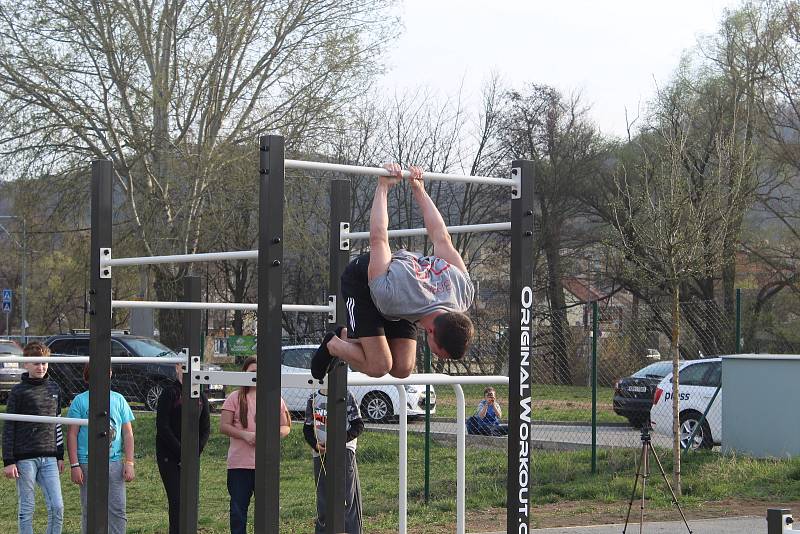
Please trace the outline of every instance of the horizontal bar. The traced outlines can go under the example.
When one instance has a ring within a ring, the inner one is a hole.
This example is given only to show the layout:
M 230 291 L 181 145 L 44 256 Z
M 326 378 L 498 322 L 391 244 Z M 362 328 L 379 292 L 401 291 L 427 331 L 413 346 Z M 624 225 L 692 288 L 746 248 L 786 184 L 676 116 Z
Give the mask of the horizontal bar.
M 132 266 L 167 263 L 182 263 L 224 261 L 254 259 L 258 258 L 258 250 L 206 253 L 154 256 L 132 257 L 101 260 L 101 266 Z
M 286 169 L 313 170 L 321 171 L 338 172 L 350 174 L 372 176 L 392 176 L 387 170 L 381 167 L 371 167 L 308 161 L 286 159 L 284 163 Z M 471 176 L 430 172 L 423 172 L 423 180 L 429 180 L 473 183 L 490 185 L 511 186 L 515 186 L 516 182 L 510 179 L 506 179 L 493 177 L 475 176 Z M 410 171 L 405 170 L 401 171 L 404 178 L 410 176 Z
M 88 419 L 45 416 L 19 414 L 5 413 L 0 413 L 0 420 L 39 423 L 71 425 L 84 426 L 88 426 Z
M 503 223 L 494 223 L 467 225 L 450 226 L 446 228 L 450 234 L 465 233 L 478 233 L 483 232 L 506 231 L 511 229 L 511 222 L 505 222 Z M 401 237 L 427 235 L 427 228 L 415 228 L 413 229 L 402 229 L 388 230 L 389 237 Z M 367 230 L 360 232 L 353 232 L 343 233 L 342 238 L 359 239 L 368 239 L 370 234 Z
M 474 376 L 454 376 L 433 373 L 413 374 L 403 379 L 398 379 L 388 375 L 379 378 L 375 378 L 356 372 L 348 373 L 348 386 L 387 385 L 427 385 L 480 384 L 508 384 L 508 377 L 500 375 Z M 194 373 L 194 382 L 202 384 L 220 384 L 238 386 L 253 386 L 256 382 L 257 373 L 230 371 L 206 371 Z M 324 384 L 324 380 L 318 381 L 312 378 L 310 373 L 286 373 L 281 376 L 282 387 L 290 387 L 314 389 Z
M 52 355 L 50 356 L 37 356 L 33 357 L 21 356 L 6 356 L 0 357 L 0 363 L 18 363 L 22 364 L 43 362 L 48 363 L 90 363 L 90 356 L 68 356 Z M 126 364 L 182 364 L 186 363 L 186 357 L 110 357 L 111 363 Z
M 112 300 L 112 308 L 126 308 L 130 309 L 135 308 L 160 309 L 211 310 L 234 310 L 257 311 L 258 304 L 242 303 L 227 303 L 193 302 L 147 301 L 134 301 Z M 284 304 L 281 311 L 290 312 L 331 313 L 333 309 L 328 305 L 308 305 Z

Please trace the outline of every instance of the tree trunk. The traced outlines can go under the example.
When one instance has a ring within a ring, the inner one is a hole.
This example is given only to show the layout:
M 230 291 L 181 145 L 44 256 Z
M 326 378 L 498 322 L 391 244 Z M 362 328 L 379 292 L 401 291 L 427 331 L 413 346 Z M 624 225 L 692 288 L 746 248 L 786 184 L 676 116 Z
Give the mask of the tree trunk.
M 729 326 L 735 329 L 735 284 L 736 268 L 735 261 L 727 261 L 722 269 L 723 306 L 725 326 Z M 725 336 L 729 344 L 726 352 L 730 354 L 735 353 L 736 347 L 736 340 L 731 336 Z
M 552 370 L 554 383 L 567 385 L 571 384 L 571 374 L 568 350 L 569 345 L 568 340 L 570 333 L 566 313 L 566 304 L 562 280 L 562 272 L 560 252 L 560 237 L 557 231 L 551 230 L 544 242 L 545 253 L 547 258 L 548 278 L 547 292 L 550 305 L 552 342 Z
M 671 348 L 673 363 L 672 390 L 673 426 L 673 483 L 676 496 L 680 497 L 682 493 L 681 486 L 681 456 L 679 398 L 679 364 L 680 354 L 679 350 L 680 330 L 680 307 L 679 298 L 680 292 L 677 282 L 672 289 L 672 325 Z
M 159 309 L 157 315 L 160 342 L 177 352 L 182 349 L 182 310 L 164 309 Z M 166 301 L 173 302 L 182 300 L 183 296 L 182 280 L 183 276 L 183 270 L 176 276 L 162 269 L 155 269 L 154 282 L 154 289 L 158 301 Z

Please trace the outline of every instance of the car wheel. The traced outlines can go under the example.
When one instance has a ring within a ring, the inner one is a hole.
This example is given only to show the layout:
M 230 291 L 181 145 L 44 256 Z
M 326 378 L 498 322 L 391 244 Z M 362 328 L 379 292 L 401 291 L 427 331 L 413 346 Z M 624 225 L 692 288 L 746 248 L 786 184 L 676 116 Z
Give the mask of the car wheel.
M 159 398 L 163 392 L 163 388 L 162 384 L 158 383 L 152 383 L 145 392 L 144 403 L 147 409 L 151 411 L 156 411 L 158 403 Z
M 711 449 L 713 446 L 713 440 L 708 422 L 704 420 L 700 428 L 695 431 L 702 416 L 699 412 L 683 412 L 680 416 L 680 439 L 682 448 L 686 449 L 693 431 L 695 433 L 691 443 L 692 450 L 703 449 Z
M 371 392 L 364 397 L 361 404 L 361 412 L 369 421 L 378 422 L 389 422 L 394 415 L 392 402 L 389 397 L 383 392 Z

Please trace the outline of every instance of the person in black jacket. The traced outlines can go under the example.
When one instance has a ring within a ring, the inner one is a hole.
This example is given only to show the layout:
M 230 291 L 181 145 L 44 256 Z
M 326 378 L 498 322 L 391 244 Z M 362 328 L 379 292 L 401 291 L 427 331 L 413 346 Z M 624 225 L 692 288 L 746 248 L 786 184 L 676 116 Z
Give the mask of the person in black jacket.
M 61 425 L 48 423 L 12 421 L 7 419 L 3 428 L 2 451 L 5 477 L 17 481 L 19 532 L 23 534 L 32 534 L 35 505 L 35 484 L 39 485 L 43 494 L 48 514 L 46 534 L 61 534 L 63 521 L 63 503 L 59 476 L 63 471 L 64 442 Z M 23 374 L 21 382 L 12 388 L 7 401 L 6 413 L 47 416 L 61 416 L 61 394 L 59 386 L 49 378 L 47 363 L 24 363 L 27 373 Z M 49 349 L 41 342 L 31 342 L 23 348 L 23 357 L 38 357 L 51 355 Z
M 326 489 L 326 474 L 324 465 L 326 452 L 327 430 L 327 389 L 320 389 L 310 395 L 306 407 L 304 427 L 304 436 L 312 451 L 317 500 L 317 517 L 315 523 L 315 534 L 325 534 Z M 354 396 L 348 391 L 347 397 L 346 452 L 346 471 L 344 483 L 345 487 L 345 508 L 344 512 L 345 530 L 346 534 L 362 534 L 362 509 L 359 474 L 356 460 L 357 438 L 364 430 L 364 423 Z
M 169 507 L 169 534 L 175 534 L 179 533 L 181 437 L 182 397 L 181 393 L 183 374 L 180 363 L 176 367 L 176 381 L 166 386 L 158 400 L 156 418 L 156 457 L 160 475 L 167 494 Z M 210 432 L 210 426 L 209 407 L 207 397 L 201 392 L 200 397 L 197 401 L 201 407 L 199 418 L 199 450 L 197 454 L 201 454 L 208 440 Z

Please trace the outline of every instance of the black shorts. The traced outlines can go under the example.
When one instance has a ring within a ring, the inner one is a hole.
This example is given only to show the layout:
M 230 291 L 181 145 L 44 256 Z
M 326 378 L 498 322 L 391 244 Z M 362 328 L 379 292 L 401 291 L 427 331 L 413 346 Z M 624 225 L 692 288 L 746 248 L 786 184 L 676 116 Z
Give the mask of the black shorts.
M 368 283 L 369 253 L 365 253 L 352 260 L 345 269 L 341 278 L 341 290 L 345 303 L 347 318 L 348 337 L 353 338 L 384 336 L 388 339 L 417 339 L 417 330 L 415 324 L 407 320 L 399 320 L 395 321 L 385 318 L 379 311 L 372 300 Z

